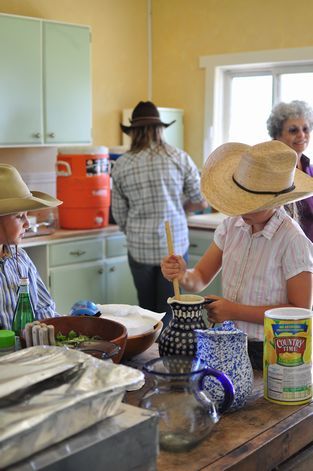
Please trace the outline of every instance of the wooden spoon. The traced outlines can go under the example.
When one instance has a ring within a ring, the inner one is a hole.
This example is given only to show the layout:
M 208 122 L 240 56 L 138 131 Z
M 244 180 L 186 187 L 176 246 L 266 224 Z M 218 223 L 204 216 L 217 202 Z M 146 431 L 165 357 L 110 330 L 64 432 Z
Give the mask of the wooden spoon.
M 165 223 L 166 235 L 167 237 L 168 253 L 170 256 L 174 254 L 173 242 L 172 239 L 171 231 L 169 221 L 166 221 Z M 180 292 L 178 279 L 176 278 L 173 279 L 174 295 L 175 299 L 180 300 L 181 298 Z

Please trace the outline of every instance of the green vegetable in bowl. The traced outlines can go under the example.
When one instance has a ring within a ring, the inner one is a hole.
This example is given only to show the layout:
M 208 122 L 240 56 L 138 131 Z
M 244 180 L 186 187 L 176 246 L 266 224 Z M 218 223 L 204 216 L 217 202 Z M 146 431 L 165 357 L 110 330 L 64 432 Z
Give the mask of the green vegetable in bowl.
M 85 342 L 93 340 L 97 340 L 101 339 L 100 337 L 96 336 L 88 337 L 90 336 L 82 335 L 80 332 L 79 334 L 72 330 L 66 335 L 64 335 L 60 332 L 57 333 L 55 338 L 57 347 L 58 346 L 66 346 L 70 348 L 74 348 L 79 346 L 82 342 Z

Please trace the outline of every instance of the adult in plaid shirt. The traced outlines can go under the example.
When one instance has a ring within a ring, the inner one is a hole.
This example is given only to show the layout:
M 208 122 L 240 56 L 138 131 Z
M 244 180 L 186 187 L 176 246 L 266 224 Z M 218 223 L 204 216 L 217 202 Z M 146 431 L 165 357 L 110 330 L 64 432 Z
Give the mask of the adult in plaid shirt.
M 137 291 L 139 306 L 157 312 L 168 312 L 163 321 L 165 327 L 171 318 L 171 310 L 167 303 L 168 297 L 173 296 L 173 284 L 163 278 L 160 268 L 160 262 L 167 253 L 167 244 L 165 228 L 165 221 L 168 220 L 172 229 L 175 253 L 179 253 L 186 258 L 189 244 L 186 212 L 204 209 L 208 206 L 200 192 L 200 181 L 198 169 L 187 153 L 166 143 L 163 137 L 163 129 L 174 123 L 162 123 L 157 107 L 150 101 L 139 103 L 133 110 L 130 126 L 121 125 L 122 131 L 129 135 L 131 139 L 130 149 L 116 161 L 112 171 L 112 213 L 116 222 L 127 237 L 128 255 L 129 264 Z

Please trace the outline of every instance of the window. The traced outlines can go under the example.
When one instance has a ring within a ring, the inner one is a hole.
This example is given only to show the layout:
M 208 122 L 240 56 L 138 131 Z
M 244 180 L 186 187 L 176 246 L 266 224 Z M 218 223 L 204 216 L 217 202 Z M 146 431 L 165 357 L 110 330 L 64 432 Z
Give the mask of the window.
M 266 127 L 266 122 L 273 105 L 281 101 L 288 102 L 295 99 L 305 100 L 313 106 L 313 48 L 304 48 L 302 49 L 290 49 L 228 55 L 200 57 L 200 66 L 206 70 L 205 82 L 204 151 L 204 161 L 214 148 L 225 142 L 236 141 L 252 144 L 270 139 Z M 313 141 L 305 153 L 313 155 Z

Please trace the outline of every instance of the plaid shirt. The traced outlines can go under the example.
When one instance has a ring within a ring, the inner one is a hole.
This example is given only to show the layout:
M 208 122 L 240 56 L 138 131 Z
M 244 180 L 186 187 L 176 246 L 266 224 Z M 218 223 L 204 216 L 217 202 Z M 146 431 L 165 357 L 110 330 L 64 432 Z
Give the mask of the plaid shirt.
M 203 200 L 200 191 L 200 177 L 196 166 L 189 155 L 183 151 L 166 144 L 165 149 L 153 147 L 136 153 L 128 152 L 117 160 L 112 170 L 112 213 L 116 222 L 127 237 L 128 251 L 136 261 L 147 264 L 158 265 L 167 253 L 167 243 L 164 223 L 168 219 L 171 227 L 175 254 L 184 255 L 189 245 L 187 221 L 183 206 L 184 201 L 188 200 L 195 203 Z
M 30 291 L 30 295 L 36 319 L 40 320 L 46 318 L 60 316 L 55 311 L 55 304 L 41 279 L 35 266 L 27 254 L 23 249 L 18 248 L 18 258 L 19 268 L 22 277 L 28 277 L 30 283 L 29 287 Z M 19 283 L 19 275 L 17 269 L 15 257 L 11 257 L 11 255 L 5 255 L 0 260 L 0 326 L 4 329 L 11 329 L 15 309 L 17 301 L 17 294 Z M 16 248 L 11 247 L 14 254 Z

